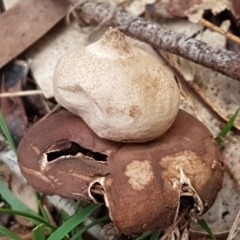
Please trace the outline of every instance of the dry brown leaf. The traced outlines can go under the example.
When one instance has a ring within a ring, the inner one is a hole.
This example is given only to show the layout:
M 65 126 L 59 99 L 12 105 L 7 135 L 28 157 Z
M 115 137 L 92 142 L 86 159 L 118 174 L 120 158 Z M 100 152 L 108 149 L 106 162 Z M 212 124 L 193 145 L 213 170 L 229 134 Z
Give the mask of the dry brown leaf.
M 126 11 L 131 14 L 135 16 L 138 16 L 142 14 L 145 10 L 145 6 L 148 4 L 152 4 L 157 0 L 101 0 L 101 2 L 106 2 L 112 4 L 113 8 L 119 6 L 117 7 L 121 7 Z M 78 1 L 80 0 L 76 0 L 76 2 Z
M 38 206 L 35 195 L 34 194 L 33 188 L 25 182 L 20 178 L 15 175 L 11 170 L 11 169 L 4 164 L 0 162 L 0 179 L 4 184 L 7 187 L 13 192 L 14 196 L 31 209 L 36 212 L 38 212 Z M 17 216 L 15 216 L 15 218 L 20 225 L 28 227 L 32 227 L 33 225 L 29 220 L 23 217 Z M 1 215 L 1 219 L 0 221 L 2 221 L 2 217 Z M 5 216 L 4 214 L 3 217 Z
M 59 24 L 26 51 L 26 56 L 32 60 L 31 70 L 35 79 L 39 86 L 42 90 L 45 97 L 49 98 L 53 97 L 52 79 L 56 64 L 61 56 L 68 51 L 85 46 L 88 33 L 82 32 L 68 25 L 64 22 L 60 22 Z
M 212 240 L 211 236 L 210 236 L 206 234 L 201 234 L 193 233 L 190 235 L 190 239 L 188 240 Z M 226 235 L 221 237 L 216 237 L 216 240 L 226 240 L 227 235 L 226 237 Z
M 239 25 L 240 21 L 240 4 L 239 0 L 229 0 L 230 2 L 230 4 L 231 10 L 236 19 L 237 19 Z
M 205 10 L 211 10 L 213 14 L 216 14 L 221 12 L 224 10 L 229 8 L 229 1 L 227 0 L 220 0 L 216 1 L 208 0 L 192 0 L 188 1 L 170 0 L 157 0 L 155 4 L 147 6 L 147 9 L 150 13 L 155 14 L 162 17 L 188 17 L 190 21 L 197 23 L 202 17 Z
M 2 26 L 0 29 L 0 35 L 1 49 L 2 49 L 0 57 L 0 68 L 18 55 L 31 45 L 46 33 L 50 29 L 61 19 L 66 15 L 68 10 L 69 4 L 67 1 L 63 0 L 56 1 L 52 0 L 42 0 L 40 1 L 31 0 L 27 1 L 21 1 L 16 4 L 7 11 L 1 14 L 0 15 L 0 25 Z
M 132 0 L 134 1 L 129 1 L 129 3 L 127 7 L 125 8 L 127 12 L 128 12 L 133 15 L 138 16 L 142 14 L 145 10 L 145 6 L 148 4 L 152 4 L 157 0 Z
M 6 10 L 10 9 L 12 7 L 16 4 L 20 2 L 22 0 L 2 0 L 5 11 Z
M 38 211 L 38 205 L 37 200 L 35 196 L 33 188 L 29 185 L 25 183 L 15 175 L 13 173 L 12 176 L 10 184 L 10 188 L 15 197 L 16 197 L 29 208 L 35 212 L 37 213 Z M 21 216 L 17 216 L 16 214 L 15 218 L 18 223 L 23 226 L 30 227 L 34 226 L 32 222 L 25 218 Z
M 6 98 L 0 98 L 0 107 L 6 123 L 15 144 L 18 145 L 24 134 L 28 126 L 28 121 L 22 99 L 19 97 L 15 97 L 13 98 L 10 97 Z M 26 81 L 28 71 L 29 67 L 25 61 L 20 60 L 16 60 L 6 65 L 3 70 L 1 81 L 1 93 L 12 93 L 17 92 L 22 90 L 22 87 Z

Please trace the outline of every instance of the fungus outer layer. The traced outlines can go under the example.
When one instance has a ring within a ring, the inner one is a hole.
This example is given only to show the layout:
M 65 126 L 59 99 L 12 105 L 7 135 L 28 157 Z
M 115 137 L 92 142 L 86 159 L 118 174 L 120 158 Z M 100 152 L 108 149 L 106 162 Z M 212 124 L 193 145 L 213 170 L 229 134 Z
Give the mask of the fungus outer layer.
M 204 213 L 213 203 L 222 185 L 223 175 L 223 167 L 221 153 L 210 132 L 202 123 L 188 113 L 180 110 L 173 124 L 164 136 L 148 143 L 119 143 L 99 138 L 86 124 L 81 118 L 63 109 L 58 109 L 34 125 L 21 142 L 18 149 L 19 164 L 23 174 L 32 186 L 44 193 L 52 195 L 57 194 L 64 197 L 79 199 L 95 202 L 100 202 L 104 198 L 112 219 L 119 233 L 139 233 L 144 231 L 165 230 L 175 221 L 178 214 L 186 208 L 192 208 L 188 213 L 191 218 Z

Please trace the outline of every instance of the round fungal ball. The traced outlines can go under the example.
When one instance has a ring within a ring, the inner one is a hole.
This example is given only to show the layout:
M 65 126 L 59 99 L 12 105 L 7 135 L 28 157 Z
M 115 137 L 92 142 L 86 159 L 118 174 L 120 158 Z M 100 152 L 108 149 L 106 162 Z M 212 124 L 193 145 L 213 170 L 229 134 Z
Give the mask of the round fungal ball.
M 157 59 L 146 52 L 136 47 L 129 44 L 122 33 L 115 29 L 110 28 L 100 40 L 82 49 L 75 50 L 64 55 L 59 61 L 56 67 L 53 80 L 53 86 L 56 100 L 61 105 L 73 113 L 81 117 L 94 132 L 99 136 L 106 139 L 123 142 L 146 142 L 157 138 L 164 134 L 169 128 L 173 122 L 179 109 L 180 95 L 179 89 L 173 77 L 169 75 L 166 69 Z

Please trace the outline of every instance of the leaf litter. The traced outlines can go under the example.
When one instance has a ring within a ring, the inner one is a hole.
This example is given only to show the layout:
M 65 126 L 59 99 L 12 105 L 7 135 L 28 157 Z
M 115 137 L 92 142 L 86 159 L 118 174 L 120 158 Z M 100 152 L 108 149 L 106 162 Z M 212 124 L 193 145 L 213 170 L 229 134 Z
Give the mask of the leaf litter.
M 167 55 L 171 65 L 177 66 L 189 86 L 196 86 L 201 90 L 203 100 L 199 100 L 199 93 L 195 92 L 185 92 L 185 98 L 182 97 L 181 107 L 196 116 L 207 125 L 211 132 L 216 136 L 221 130 L 224 124 L 234 113 L 239 106 L 240 83 L 213 71 L 178 57 L 171 58 L 171 55 Z M 27 59 L 32 61 L 30 66 L 33 77 L 44 94 L 46 98 L 53 98 L 53 93 L 51 83 L 54 67 L 60 56 L 69 50 L 86 45 L 89 33 L 78 31 L 63 21 L 56 26 L 48 25 L 52 30 L 47 33 L 43 32 L 36 37 L 37 42 L 33 44 L 32 40 L 27 43 L 31 47 L 25 52 Z M 204 216 L 205 221 L 206 220 L 214 234 L 228 233 L 234 224 L 234 228 L 231 232 L 229 239 L 234 239 L 234 235 L 239 227 L 239 221 L 237 217 L 240 210 L 240 197 L 238 189 L 240 188 L 240 177 L 239 173 L 240 149 L 239 145 L 240 137 L 238 131 L 232 131 L 226 138 L 224 152 L 227 170 L 224 181 L 223 188 L 220 192 L 218 198 L 211 209 Z M 201 25 L 192 23 L 185 19 L 174 19 L 177 16 L 188 16 L 191 21 L 196 22 L 200 21 L 203 15 L 204 9 L 212 9 L 214 15 L 232 7 L 225 1 L 218 1 L 218 3 L 206 0 L 202 1 L 190 1 L 192 6 L 184 10 L 179 8 L 174 1 L 158 1 L 141 1 L 141 5 L 150 4 L 146 9 L 154 9 L 158 15 L 173 18 L 168 20 L 162 18 L 158 21 L 166 27 L 208 43 L 219 47 L 225 49 L 227 45 L 226 37 L 219 34 L 203 28 Z M 14 154 L 9 148 L 5 148 L 0 153 L 0 158 L 4 162 L 22 179 L 23 179 L 17 164 L 17 160 Z M 50 198 L 56 206 L 65 210 L 72 213 L 74 204 L 72 201 L 55 196 Z M 125 8 L 129 12 L 137 15 L 144 14 L 142 7 L 136 6 L 137 1 L 133 1 L 133 3 Z M 16 49 L 9 59 L 11 59 L 27 48 L 27 46 Z M 227 32 L 230 25 L 230 21 L 223 21 L 221 27 Z M 192 231 L 199 232 L 205 232 L 198 225 L 192 224 Z M 178 11 L 173 14 L 169 12 L 169 8 L 173 2 Z M 5 9 L 12 7 L 12 6 L 5 0 Z M 203 99 L 207 99 L 212 105 L 206 106 Z M 240 117 L 238 117 L 235 123 L 238 127 L 240 124 Z M 65 13 L 57 16 L 59 20 L 62 18 Z M 8 58 L 2 62 L 4 63 L 9 62 Z M 16 0 L 11 3 L 16 4 Z M 119 4 L 119 0 L 114 2 Z

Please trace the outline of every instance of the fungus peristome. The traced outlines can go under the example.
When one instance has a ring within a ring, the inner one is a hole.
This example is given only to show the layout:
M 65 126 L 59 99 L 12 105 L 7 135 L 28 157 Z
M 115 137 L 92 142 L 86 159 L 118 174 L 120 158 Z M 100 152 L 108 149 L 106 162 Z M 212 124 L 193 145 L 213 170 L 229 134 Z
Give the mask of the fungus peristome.
M 101 139 L 91 130 L 81 118 L 63 109 L 59 109 L 34 125 L 19 145 L 18 154 L 19 164 L 22 172 L 31 185 L 41 192 L 52 195 L 57 194 L 64 197 L 99 202 L 97 196 L 103 195 L 111 217 L 119 233 L 138 233 L 151 230 L 163 230 L 167 228 L 175 221 L 179 211 L 185 206 L 181 206 L 182 201 L 190 207 L 189 215 L 193 218 L 204 213 L 213 203 L 221 187 L 223 176 L 223 167 L 221 153 L 208 129 L 199 121 L 188 113 L 180 110 L 173 124 L 164 136 L 148 143 L 122 143 Z

